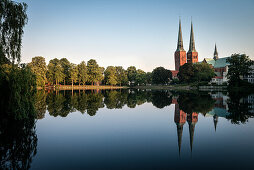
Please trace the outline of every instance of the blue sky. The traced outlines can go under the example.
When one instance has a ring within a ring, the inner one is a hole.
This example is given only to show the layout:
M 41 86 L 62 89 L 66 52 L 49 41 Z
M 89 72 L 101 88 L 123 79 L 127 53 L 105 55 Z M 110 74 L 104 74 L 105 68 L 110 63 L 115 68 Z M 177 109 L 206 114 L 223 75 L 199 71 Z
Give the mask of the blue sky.
M 178 25 L 179 16 L 181 16 L 184 47 L 187 52 L 189 45 L 191 16 L 193 23 L 196 49 L 199 53 L 199 61 L 206 57 L 212 57 L 216 41 L 220 58 L 228 56 L 234 53 L 245 53 L 254 59 L 254 0 L 215 0 L 211 1 L 197 0 L 183 0 L 179 1 L 159 0 L 53 0 L 18 0 L 18 2 L 26 2 L 28 5 L 28 13 L 29 21 L 25 28 L 25 33 L 23 39 L 22 62 L 30 62 L 33 56 L 42 56 L 46 58 L 47 64 L 50 59 L 66 57 L 70 61 L 77 64 L 84 60 L 86 62 L 90 59 L 96 59 L 99 64 L 104 67 L 111 65 L 116 66 L 120 65 L 126 68 L 133 65 L 146 71 L 152 71 L 155 67 L 162 66 L 168 69 L 174 69 L 174 53 L 177 45 Z

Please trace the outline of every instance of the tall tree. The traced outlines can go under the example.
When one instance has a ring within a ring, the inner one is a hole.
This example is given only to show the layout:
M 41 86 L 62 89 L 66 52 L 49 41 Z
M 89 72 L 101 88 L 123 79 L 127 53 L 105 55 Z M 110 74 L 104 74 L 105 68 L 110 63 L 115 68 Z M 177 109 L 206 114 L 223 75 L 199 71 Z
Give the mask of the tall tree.
M 78 76 L 79 86 L 80 84 L 84 85 L 86 82 L 88 78 L 87 71 L 86 63 L 83 61 L 78 65 Z
M 116 68 L 112 66 L 108 66 L 105 71 L 104 73 L 105 77 L 105 83 L 109 85 L 116 85 L 117 83 Z
M 154 69 L 152 73 L 152 80 L 154 84 L 165 84 L 169 83 L 169 80 L 172 79 L 172 73 L 171 71 L 166 69 L 163 67 L 158 67 Z
M 62 81 L 64 81 L 64 85 L 69 83 L 70 77 L 70 71 L 71 63 L 67 60 L 69 59 L 63 58 L 61 60 L 60 58 L 60 63 L 63 69 L 64 80 Z
M 55 83 L 57 85 L 64 80 L 64 76 L 63 69 L 60 62 L 57 58 L 54 59 L 49 61 L 48 68 L 47 77 L 49 82 Z
M 139 69 L 137 71 L 136 79 L 136 83 L 140 85 L 145 84 L 146 84 L 146 74 L 143 70 Z
M 78 78 L 78 69 L 77 65 L 76 65 L 72 63 L 70 69 L 70 78 L 72 82 L 72 86 L 73 88 L 73 84 L 77 82 Z
M 36 75 L 36 85 L 39 86 L 43 87 L 45 86 L 46 78 L 47 67 L 46 65 L 45 58 L 43 57 L 38 57 L 40 56 L 32 58 L 32 62 L 27 65 L 30 67 L 32 72 Z
M 116 70 L 117 84 L 121 86 L 122 85 L 126 85 L 128 81 L 127 72 L 122 66 L 118 66 L 117 65 Z
M 87 70 L 88 78 L 88 82 L 90 82 L 93 86 L 94 84 L 95 83 L 99 81 L 102 80 L 103 77 L 102 72 L 102 68 L 100 68 L 96 61 L 97 60 L 91 59 L 90 59 L 87 64 Z
M 152 84 L 152 73 L 151 72 L 147 72 L 146 75 L 146 83 L 148 84 Z
M 127 73 L 128 79 L 131 83 L 134 82 L 135 84 L 136 79 L 137 71 L 135 66 L 131 66 L 127 68 Z
M 251 70 L 252 70 L 251 65 L 253 65 L 254 63 L 253 61 L 249 59 L 249 57 L 244 54 L 240 55 L 241 54 L 233 54 L 229 59 L 228 57 L 227 62 L 229 62 L 228 71 L 227 77 L 229 78 L 229 84 L 233 86 L 237 86 L 241 85 L 242 79 L 241 81 L 241 76 L 248 75 L 249 75 Z
M 10 0 L 1 0 L 0 3 L 0 63 L 11 61 L 14 64 L 16 60 L 19 64 L 21 55 L 21 50 L 22 36 L 24 32 L 23 29 L 28 20 L 26 12 L 27 8 L 27 4 L 14 2 Z

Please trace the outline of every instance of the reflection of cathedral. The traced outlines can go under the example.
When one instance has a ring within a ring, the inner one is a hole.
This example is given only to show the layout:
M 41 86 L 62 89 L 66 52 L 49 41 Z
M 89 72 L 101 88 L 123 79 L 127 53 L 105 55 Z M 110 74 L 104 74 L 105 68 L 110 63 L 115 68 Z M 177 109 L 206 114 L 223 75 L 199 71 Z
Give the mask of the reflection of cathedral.
M 184 111 L 180 110 L 179 105 L 177 101 L 178 100 L 173 100 L 172 103 L 175 104 L 175 111 L 174 120 L 177 126 L 178 143 L 179 151 L 179 155 L 181 150 L 182 135 L 183 131 L 183 127 L 186 121 L 186 117 L 189 126 L 190 144 L 190 148 L 192 152 L 193 140 L 194 136 L 195 126 L 198 120 L 198 113 L 192 112 L 194 113 L 186 114 Z

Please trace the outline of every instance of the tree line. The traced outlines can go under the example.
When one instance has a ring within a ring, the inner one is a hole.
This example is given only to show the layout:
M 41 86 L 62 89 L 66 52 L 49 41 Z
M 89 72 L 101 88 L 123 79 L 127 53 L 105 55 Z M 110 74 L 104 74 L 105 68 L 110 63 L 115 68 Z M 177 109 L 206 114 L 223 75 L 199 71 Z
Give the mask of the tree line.
M 172 75 L 171 71 L 166 69 L 162 67 L 158 67 L 153 70 L 153 72 L 146 72 L 133 66 L 128 67 L 126 70 L 121 66 L 109 66 L 105 69 L 104 67 L 99 66 L 95 59 L 90 59 L 87 63 L 83 61 L 79 64 L 74 64 L 69 61 L 65 58 L 60 59 L 60 60 L 56 58 L 49 61 L 49 64 L 47 65 L 44 57 L 39 56 L 32 58 L 32 62 L 27 64 L 28 66 L 36 76 L 36 85 L 42 87 L 46 84 L 55 85 L 87 85 L 85 84 L 93 85 L 97 85 L 101 84 L 108 85 L 116 85 L 120 86 L 127 85 L 135 85 L 158 84 L 167 84 L 172 79 Z

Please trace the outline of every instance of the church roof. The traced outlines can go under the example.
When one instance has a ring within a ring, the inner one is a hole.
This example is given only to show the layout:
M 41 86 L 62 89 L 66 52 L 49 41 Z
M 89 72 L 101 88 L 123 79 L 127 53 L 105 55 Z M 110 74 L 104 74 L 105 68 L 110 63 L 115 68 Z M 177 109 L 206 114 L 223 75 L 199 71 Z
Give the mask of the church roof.
M 206 63 L 211 64 L 214 68 L 218 68 L 225 67 L 230 64 L 226 61 L 229 57 L 225 57 L 223 58 L 219 58 L 215 60 L 211 58 L 206 58 L 204 59 Z

